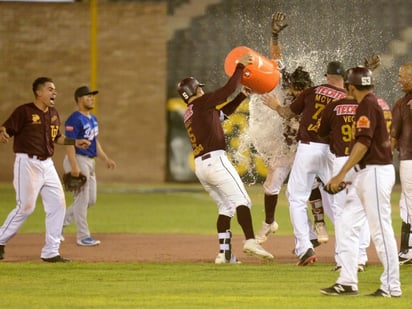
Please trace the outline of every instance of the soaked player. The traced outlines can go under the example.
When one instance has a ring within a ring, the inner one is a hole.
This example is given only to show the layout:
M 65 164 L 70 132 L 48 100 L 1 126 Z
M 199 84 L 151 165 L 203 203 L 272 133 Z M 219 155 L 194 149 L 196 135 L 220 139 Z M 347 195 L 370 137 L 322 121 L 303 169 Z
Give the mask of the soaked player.
M 261 243 L 265 242 L 271 233 L 275 233 L 278 229 L 278 224 L 275 220 L 275 213 L 278 201 L 278 196 L 283 184 L 288 176 L 293 162 L 296 148 L 296 136 L 299 125 L 299 121 L 298 117 L 294 117 L 285 121 L 284 141 L 287 146 L 285 149 L 286 154 L 276 157 L 273 161 L 268 164 L 267 176 L 263 185 L 264 193 L 264 201 L 265 219 L 262 223 L 262 227 L 256 235 L 256 239 Z M 281 49 L 279 43 L 279 33 L 288 26 L 285 22 L 286 15 L 281 12 L 275 12 L 272 16 L 270 51 L 271 58 L 278 62 L 278 67 L 282 68 L 282 88 L 285 93 L 284 105 L 288 105 L 305 89 L 314 85 L 308 72 L 304 71 L 300 65 L 295 71 L 291 73 L 287 72 L 282 63 Z M 309 201 L 314 218 L 314 230 L 310 228 L 310 239 L 314 246 L 317 246 L 328 241 L 328 235 L 326 229 L 324 218 L 324 212 L 318 182 L 315 182 Z
M 290 214 L 296 242 L 295 253 L 299 259 L 296 265 L 304 266 L 315 262 L 317 258 L 310 237 L 310 227 L 307 216 L 307 202 L 312 190 L 312 185 L 317 177 L 324 183 L 330 178 L 332 158 L 329 149 L 328 141 L 319 137 L 317 133 L 318 121 L 324 108 L 327 104 L 346 96 L 343 82 L 344 70 L 341 62 L 333 61 L 328 64 L 326 75 L 327 83 L 305 89 L 289 106 L 282 106 L 276 97 L 269 94 L 263 96 L 263 103 L 275 110 L 284 118 L 289 119 L 297 115 L 301 115 L 298 134 L 298 144 L 287 187 L 287 194 L 290 206 Z M 334 223 L 334 217 L 331 196 L 321 189 L 325 212 Z
M 251 206 L 251 201 L 238 173 L 227 157 L 226 152 L 226 142 L 221 122 L 225 116 L 232 114 L 241 103 L 250 93 L 244 86 L 241 91 L 234 99 L 226 104 L 222 109 L 218 111 L 217 106 L 225 102 L 228 98 L 239 86 L 244 67 L 249 64 L 253 63 L 253 56 L 246 54 L 240 58 L 233 75 L 223 87 L 212 92 L 203 93 L 202 85 L 195 78 L 191 77 L 182 80 L 177 87 L 178 93 L 187 104 L 187 108 L 184 115 L 184 123 L 191 142 L 195 159 L 195 173 L 204 188 L 216 203 L 218 208 L 217 229 L 220 250 L 215 260 L 215 264 L 234 263 L 238 262 L 231 249 L 231 219 L 236 213 L 238 221 L 243 231 L 246 240 L 243 247 L 245 253 L 265 259 L 273 259 L 273 255 L 262 248 L 255 238 L 250 210 Z
M 384 270 L 380 277 L 381 285 L 376 291 L 368 295 L 378 297 L 400 297 L 402 293 L 401 289 L 396 241 L 392 225 L 390 196 L 395 180 L 395 172 L 392 160 L 392 153 L 389 135 L 391 116 L 389 106 L 381 106 L 382 104 L 373 93 L 373 79 L 372 72 L 364 67 L 356 67 L 349 70 L 347 78 L 349 95 L 354 97 L 359 104 L 355 116 L 355 141 L 348 159 L 338 173 L 327 183 L 326 187 L 333 192 L 338 192 L 340 184 L 353 167 L 356 172 L 352 184 L 355 190 L 350 191 L 346 202 L 349 207 L 344 206 L 341 221 L 341 247 L 339 252 L 342 265 L 339 277 L 334 285 L 320 290 L 323 295 L 358 295 L 357 248 L 353 244 L 358 239 L 362 217 L 366 217 L 378 256 L 383 266 Z M 362 207 L 351 204 L 351 192 L 358 196 L 362 202 Z

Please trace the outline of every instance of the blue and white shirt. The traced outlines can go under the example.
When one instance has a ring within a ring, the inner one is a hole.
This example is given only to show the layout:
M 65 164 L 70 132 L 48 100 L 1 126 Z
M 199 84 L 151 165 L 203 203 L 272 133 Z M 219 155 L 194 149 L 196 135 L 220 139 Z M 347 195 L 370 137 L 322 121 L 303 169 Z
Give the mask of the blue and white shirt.
M 78 111 L 74 111 L 65 122 L 65 135 L 70 138 L 79 139 L 85 139 L 90 140 L 91 144 L 88 149 L 83 149 L 75 147 L 76 151 L 76 154 L 78 154 L 90 157 L 97 157 L 97 146 L 98 126 L 98 122 L 96 117 L 92 114 L 89 116 L 87 116 Z

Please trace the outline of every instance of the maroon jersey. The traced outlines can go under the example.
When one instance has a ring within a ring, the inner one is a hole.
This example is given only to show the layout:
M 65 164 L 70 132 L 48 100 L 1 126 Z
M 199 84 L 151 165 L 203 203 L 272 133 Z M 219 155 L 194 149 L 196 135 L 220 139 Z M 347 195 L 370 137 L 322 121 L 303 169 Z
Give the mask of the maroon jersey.
M 306 142 L 328 143 L 327 141 L 319 136 L 317 132 L 318 125 L 318 121 L 326 105 L 336 100 L 344 98 L 346 94 L 345 90 L 328 84 L 323 84 L 318 86 L 312 87 L 305 90 L 291 103 L 290 107 L 293 112 L 298 115 L 301 115 L 299 130 L 298 135 L 298 141 Z
M 224 132 L 221 123 L 221 114 L 228 115 L 232 114 L 240 104 L 246 97 L 243 93 L 239 93 L 232 101 L 227 104 L 220 110 L 217 109 L 217 106 L 227 101 L 228 98 L 239 86 L 244 66 L 239 63 L 236 68 L 235 72 L 225 85 L 215 91 L 206 93 L 202 96 L 196 99 L 188 105 L 184 115 L 184 122 L 192 145 L 194 157 L 197 157 L 214 150 L 226 150 L 226 144 Z
M 406 93 L 404 97 L 398 100 L 395 104 L 392 110 L 392 118 L 391 137 L 397 140 L 399 142 L 397 143 L 399 154 L 399 160 L 412 160 L 412 90 L 411 92 Z
M 353 135 L 352 130 L 355 116 L 358 105 L 357 100 L 345 98 L 344 99 L 338 100 L 331 103 L 326 106 L 323 112 L 318 130 L 318 134 L 322 137 L 328 137 L 330 142 L 330 149 L 337 157 L 344 156 L 349 156 L 353 142 Z
M 373 93 L 368 93 L 363 99 L 358 106 L 355 118 L 355 140 L 367 146 L 368 150 L 359 163 L 360 167 L 370 164 L 384 165 L 392 163 L 392 154 L 388 128 L 390 126 L 391 116 L 391 112 L 389 107 L 385 101 L 376 97 Z
M 49 157 L 53 155 L 54 151 L 54 141 L 61 136 L 60 129 L 60 120 L 59 115 L 56 109 L 49 107 L 47 112 L 44 112 L 36 107 L 34 103 L 28 103 L 17 107 L 3 125 L 10 136 L 14 136 L 13 148 L 15 153 L 25 153 L 45 157 Z

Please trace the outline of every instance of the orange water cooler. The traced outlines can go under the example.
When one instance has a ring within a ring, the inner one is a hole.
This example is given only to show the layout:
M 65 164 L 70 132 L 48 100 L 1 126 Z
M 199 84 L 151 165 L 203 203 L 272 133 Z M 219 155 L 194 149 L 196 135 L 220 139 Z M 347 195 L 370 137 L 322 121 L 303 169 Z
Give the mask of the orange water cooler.
M 251 88 L 252 92 L 260 94 L 266 93 L 271 91 L 278 85 L 280 78 L 280 73 L 276 61 L 269 59 L 255 51 L 245 46 L 239 46 L 230 51 L 225 60 L 224 68 L 227 75 L 232 76 L 239 59 L 246 53 L 250 54 L 255 58 L 252 64 L 248 65 L 244 68 L 241 83 L 245 86 Z

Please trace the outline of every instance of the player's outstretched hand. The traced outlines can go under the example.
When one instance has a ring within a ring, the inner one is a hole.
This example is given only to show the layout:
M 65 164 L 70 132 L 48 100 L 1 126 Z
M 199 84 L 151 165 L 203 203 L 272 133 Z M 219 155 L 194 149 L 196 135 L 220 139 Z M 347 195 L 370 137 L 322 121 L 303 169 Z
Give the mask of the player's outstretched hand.
M 272 34 L 277 34 L 281 32 L 282 30 L 288 26 L 285 22 L 286 15 L 284 13 L 280 12 L 274 12 L 276 13 L 272 14 Z
M 373 71 L 380 66 L 381 62 L 380 56 L 373 54 L 375 55 L 371 55 L 368 59 L 367 56 L 364 60 L 364 66 Z
M 261 97 L 262 103 L 267 106 L 274 110 L 276 110 L 281 107 L 280 101 L 279 100 L 276 95 L 267 93 L 268 94 L 263 94 Z

